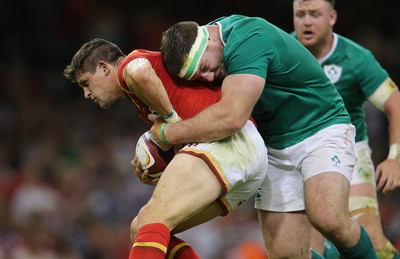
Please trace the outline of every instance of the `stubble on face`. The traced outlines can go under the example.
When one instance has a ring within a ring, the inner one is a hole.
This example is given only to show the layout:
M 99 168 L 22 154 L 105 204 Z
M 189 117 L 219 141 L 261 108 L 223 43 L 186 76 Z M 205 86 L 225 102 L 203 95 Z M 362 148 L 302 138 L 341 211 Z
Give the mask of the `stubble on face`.
M 101 108 L 106 109 L 110 107 L 116 100 L 120 98 L 120 93 L 111 85 L 110 78 L 104 75 L 97 70 L 94 74 L 88 73 L 90 72 L 83 73 L 79 76 L 77 81 L 83 92 L 86 99 L 90 99 L 93 102 L 99 105 Z

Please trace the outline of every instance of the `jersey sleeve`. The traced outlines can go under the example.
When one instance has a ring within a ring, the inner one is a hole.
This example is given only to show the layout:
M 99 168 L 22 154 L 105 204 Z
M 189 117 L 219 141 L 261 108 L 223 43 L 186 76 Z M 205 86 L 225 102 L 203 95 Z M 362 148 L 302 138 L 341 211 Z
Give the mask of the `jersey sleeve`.
M 372 95 L 379 86 L 388 78 L 388 74 L 386 70 L 382 68 L 382 67 L 378 62 L 370 51 L 366 50 L 362 62 L 358 63 L 361 65 L 360 70 L 361 71 L 359 80 L 361 89 L 367 98 Z
M 239 45 L 233 46 L 236 50 L 234 55 L 229 55 L 226 61 L 227 66 L 228 70 L 228 74 L 252 74 L 257 75 L 265 79 L 267 74 L 268 66 L 271 60 L 273 47 L 269 46 L 270 43 L 263 38 L 261 34 L 254 34 L 249 37 Z M 230 51 L 235 51 L 231 48 L 226 48 Z M 242 55 L 241 53 L 247 53 Z
M 263 28 L 259 20 L 245 20 L 239 23 L 238 23 L 231 27 L 221 24 L 223 27 L 227 27 L 224 31 L 229 31 L 229 44 L 226 44 L 224 54 L 225 59 L 224 61 L 228 70 L 228 74 L 253 74 L 261 77 L 266 78 L 269 65 L 275 55 L 274 50 L 275 49 L 272 44 L 265 35 L 267 33 Z

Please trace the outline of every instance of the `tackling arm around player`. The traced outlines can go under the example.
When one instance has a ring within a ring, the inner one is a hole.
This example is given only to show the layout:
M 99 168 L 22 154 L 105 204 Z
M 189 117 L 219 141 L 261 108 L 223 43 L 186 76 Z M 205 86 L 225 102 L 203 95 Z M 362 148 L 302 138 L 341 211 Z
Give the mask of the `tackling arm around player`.
M 240 128 L 245 116 L 252 115 L 268 149 L 269 166 L 266 178 L 256 197 L 256 205 L 266 247 L 270 258 L 317 258 L 317 253 L 310 253 L 310 222 L 340 248 L 341 255 L 347 258 L 377 258 L 368 235 L 362 227 L 351 218 L 347 209 L 349 187 L 353 169 L 356 162 L 354 137 L 355 131 L 342 99 L 333 85 L 329 82 L 315 58 L 292 36 L 261 18 L 232 15 L 227 17 L 222 17 L 204 26 L 200 26 L 194 21 L 179 22 L 163 33 L 161 48 L 164 64 L 169 72 L 188 80 L 202 80 L 206 81 L 223 80 L 221 101 L 190 119 L 167 125 L 161 132 L 169 142 L 174 143 L 189 141 L 205 141 L 223 137 Z M 160 131 L 159 124 L 155 124 L 152 129 L 155 133 Z
M 309 50 L 320 63 L 328 77 L 338 90 L 344 100 L 347 109 L 356 128 L 356 146 L 358 157 L 358 161 L 354 171 L 350 189 L 349 208 L 351 214 L 366 230 L 370 234 L 372 242 L 380 259 L 400 258 L 398 252 L 384 235 L 379 214 L 379 209 L 376 190 L 380 190 L 384 193 L 400 187 L 400 94 L 397 86 L 368 50 L 356 43 L 332 31 L 337 19 L 337 13 L 334 7 L 334 0 L 293 0 L 293 18 L 296 38 Z M 375 107 L 386 114 L 389 124 L 390 149 L 387 159 L 380 163 L 375 170 L 368 141 L 364 104 L 368 99 Z M 314 232 L 312 247 L 322 253 L 324 249 L 323 236 Z M 325 249 L 325 256 L 330 259 L 334 247 L 328 245 Z
M 267 151 L 253 121 L 248 120 L 232 135 L 219 142 L 201 143 L 192 143 L 184 146 L 175 156 L 162 174 L 149 201 L 140 210 L 130 226 L 133 244 L 129 259 L 138 258 L 200 258 L 187 243 L 177 238 L 173 234 L 203 223 L 216 217 L 225 215 L 251 197 L 261 185 L 265 176 L 267 167 Z M 187 119 L 219 100 L 221 95 L 220 88 L 202 83 L 190 83 L 179 78 L 173 79 L 163 67 L 160 53 L 143 50 L 135 50 L 126 57 L 116 45 L 102 39 L 95 39 L 84 44 L 73 58 L 71 64 L 66 67 L 64 74 L 67 79 L 77 83 L 82 87 L 85 98 L 90 99 L 99 104 L 102 108 L 106 108 L 119 99 L 129 97 L 135 105 L 141 117 L 150 125 L 153 123 L 147 117 L 155 111 L 162 115 L 167 122 L 174 123 L 180 117 Z M 142 174 L 137 159 L 134 165 L 138 171 L 138 176 L 146 176 L 146 171 Z

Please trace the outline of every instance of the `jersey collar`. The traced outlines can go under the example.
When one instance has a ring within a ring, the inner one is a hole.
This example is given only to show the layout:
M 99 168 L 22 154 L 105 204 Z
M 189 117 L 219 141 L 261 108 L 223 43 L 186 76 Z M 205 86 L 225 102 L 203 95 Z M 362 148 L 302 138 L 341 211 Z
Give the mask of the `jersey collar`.
M 333 33 L 334 41 L 331 49 L 323 58 L 319 60 L 320 65 L 321 64 L 329 58 L 331 57 L 337 46 L 338 40 L 338 35 L 335 33 Z

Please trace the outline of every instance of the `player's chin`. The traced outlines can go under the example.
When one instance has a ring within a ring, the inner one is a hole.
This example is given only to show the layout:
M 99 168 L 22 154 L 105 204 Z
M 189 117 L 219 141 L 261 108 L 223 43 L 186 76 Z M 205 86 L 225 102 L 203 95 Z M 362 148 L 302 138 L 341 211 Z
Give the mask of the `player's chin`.
M 103 102 L 98 102 L 98 105 L 103 109 L 107 109 L 113 104 L 111 103 L 107 102 L 109 103 Z
M 315 37 L 307 36 L 309 37 L 303 37 L 299 38 L 299 40 L 303 45 L 307 47 L 312 46 L 316 44 L 316 40 Z

